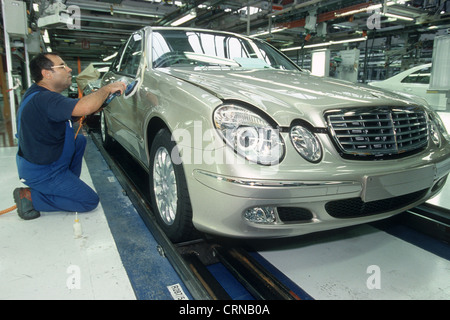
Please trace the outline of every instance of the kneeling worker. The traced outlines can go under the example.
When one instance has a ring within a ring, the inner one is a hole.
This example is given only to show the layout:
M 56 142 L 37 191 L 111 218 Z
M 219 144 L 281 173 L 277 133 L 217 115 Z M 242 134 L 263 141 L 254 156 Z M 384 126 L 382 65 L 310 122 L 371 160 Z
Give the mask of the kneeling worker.
M 86 139 L 82 134 L 76 137 L 71 122 L 72 117 L 80 117 L 96 112 L 110 94 L 119 91 L 123 93 L 126 87 L 125 83 L 121 82 L 111 83 L 90 94 L 79 99 L 71 99 L 60 94 L 72 84 L 71 70 L 59 55 L 51 53 L 44 53 L 38 55 L 30 61 L 30 70 L 31 76 L 35 83 L 26 91 L 17 116 L 18 145 L 17 163 L 19 179 L 30 188 L 16 188 L 13 193 L 19 216 L 23 219 L 28 220 L 38 218 L 41 211 L 60 211 L 83 212 L 90 211 L 98 207 L 99 199 L 96 193 L 80 179 L 82 160 L 86 144 Z

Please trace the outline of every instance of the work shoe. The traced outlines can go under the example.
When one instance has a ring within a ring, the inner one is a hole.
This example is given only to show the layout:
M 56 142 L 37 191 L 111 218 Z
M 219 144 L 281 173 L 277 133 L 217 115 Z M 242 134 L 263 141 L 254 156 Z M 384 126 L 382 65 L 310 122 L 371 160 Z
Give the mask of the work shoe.
M 35 210 L 32 204 L 31 193 L 29 188 L 16 188 L 13 193 L 14 200 L 17 206 L 17 210 L 19 217 L 25 220 L 31 220 L 40 217 L 40 212 Z

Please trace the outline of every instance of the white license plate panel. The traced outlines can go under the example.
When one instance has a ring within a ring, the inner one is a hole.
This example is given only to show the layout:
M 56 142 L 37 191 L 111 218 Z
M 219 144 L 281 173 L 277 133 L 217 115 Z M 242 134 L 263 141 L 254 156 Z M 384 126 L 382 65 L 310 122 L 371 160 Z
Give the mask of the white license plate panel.
M 434 180 L 435 170 L 434 166 L 431 165 L 415 169 L 381 175 L 364 176 L 364 187 L 362 193 L 362 199 L 364 202 L 368 202 L 390 198 L 412 193 L 417 191 L 429 188 L 432 186 Z

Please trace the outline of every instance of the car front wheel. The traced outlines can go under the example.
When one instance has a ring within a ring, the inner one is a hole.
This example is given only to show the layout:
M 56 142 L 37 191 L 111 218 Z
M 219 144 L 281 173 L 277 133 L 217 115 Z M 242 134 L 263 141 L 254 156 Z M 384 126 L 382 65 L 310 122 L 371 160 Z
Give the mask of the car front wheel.
M 171 138 L 170 132 L 165 129 L 161 129 L 157 134 L 151 146 L 150 155 L 151 160 L 149 174 L 149 182 L 151 197 L 152 208 L 154 212 L 156 220 L 171 241 L 175 243 L 190 240 L 197 235 L 192 223 L 192 212 L 190 200 L 183 167 L 181 163 L 173 161 L 171 155 L 174 154 L 178 155 L 176 144 Z

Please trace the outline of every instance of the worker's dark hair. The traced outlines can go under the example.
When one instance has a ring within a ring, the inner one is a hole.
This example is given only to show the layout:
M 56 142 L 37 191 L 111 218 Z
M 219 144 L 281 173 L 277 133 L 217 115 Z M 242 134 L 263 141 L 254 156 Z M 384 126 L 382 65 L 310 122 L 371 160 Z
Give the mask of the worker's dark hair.
M 34 57 L 33 58 L 30 62 L 29 69 L 30 67 L 30 74 L 33 81 L 37 83 L 38 82 L 43 79 L 42 73 L 41 72 L 43 69 L 50 70 L 53 65 L 53 62 L 49 59 L 48 59 L 47 55 L 59 55 L 57 54 L 52 52 L 49 52 L 45 53 L 40 53 Z

